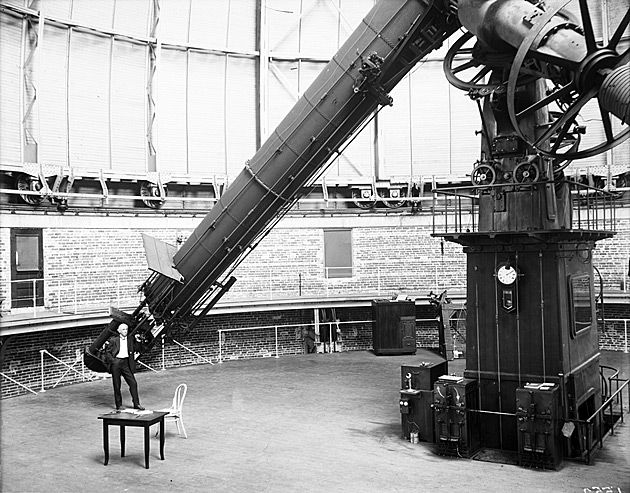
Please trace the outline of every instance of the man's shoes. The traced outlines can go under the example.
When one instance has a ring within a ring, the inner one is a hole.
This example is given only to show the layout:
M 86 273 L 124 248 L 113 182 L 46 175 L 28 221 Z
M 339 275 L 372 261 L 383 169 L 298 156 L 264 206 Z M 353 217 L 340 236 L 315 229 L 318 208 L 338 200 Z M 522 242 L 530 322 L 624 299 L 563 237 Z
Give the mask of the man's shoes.
M 145 408 L 139 404 L 134 406 L 134 409 L 142 411 L 146 410 L 145 409 Z
M 116 406 L 116 409 L 117 411 L 121 411 L 125 408 L 122 406 Z

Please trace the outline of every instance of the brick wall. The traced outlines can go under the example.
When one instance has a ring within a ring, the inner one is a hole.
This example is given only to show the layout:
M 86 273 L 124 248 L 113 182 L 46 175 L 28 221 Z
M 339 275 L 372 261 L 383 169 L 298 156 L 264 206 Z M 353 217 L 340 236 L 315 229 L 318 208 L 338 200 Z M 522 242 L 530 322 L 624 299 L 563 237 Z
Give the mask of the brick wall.
M 616 351 L 623 351 L 628 352 L 630 349 L 630 305 L 622 303 L 605 304 L 604 310 L 605 324 L 600 323 L 598 326 L 599 340 L 599 345 L 600 349 Z M 597 315 L 601 318 L 601 310 Z
M 294 219 L 275 228 L 234 272 L 238 280 L 226 297 L 226 301 L 259 298 L 315 297 L 361 293 L 378 293 L 385 297 L 403 291 L 424 294 L 431 290 L 465 289 L 465 257 L 460 246 L 431 237 L 429 217 L 407 217 L 404 222 L 399 218 L 374 220 L 355 218 L 350 222 L 328 217 L 324 223 L 309 218 Z M 76 227 L 68 227 L 60 220 L 55 227 L 48 227 L 48 219 L 44 216 L 33 219 L 27 226 L 43 228 L 45 282 L 45 305 L 52 310 L 69 311 L 111 306 L 136 307 L 139 301 L 137 288 L 148 276 L 142 240 L 143 233 L 173 244 L 178 236 L 188 237 L 192 230 L 192 219 L 174 218 L 168 227 L 154 227 L 161 223 L 152 218 L 151 227 L 146 226 L 147 221 L 139 218 L 120 218 L 110 227 L 94 227 L 107 224 L 104 218 L 84 218 Z M 629 292 L 628 261 L 630 254 L 630 219 L 617 220 L 617 236 L 597 243 L 594 253 L 594 264 L 602 275 L 606 291 L 612 293 Z M 327 279 L 324 275 L 324 250 L 323 229 L 336 226 L 352 227 L 353 278 Z M 0 297 L 8 297 L 10 274 L 9 253 L 10 227 L 1 226 L 0 231 Z M 5 312 L 9 307 L 8 299 L 3 306 Z
M 188 333 L 175 333 L 164 339 L 164 359 L 160 342 L 140 360 L 155 370 L 197 364 L 208 364 L 203 358 L 216 364 L 219 360 L 219 330 L 225 331 L 221 341 L 221 352 L 223 361 L 276 356 L 275 327 L 278 327 L 278 356 L 305 354 L 303 326 L 314 323 L 314 310 L 295 310 L 257 312 L 223 315 L 210 315 L 193 330 Z M 106 326 L 101 325 L 85 328 L 74 328 L 2 337 L 3 357 L 1 372 L 37 392 L 42 388 L 41 369 L 41 350 L 45 349 L 51 355 L 77 370 L 73 372 L 47 354 L 44 358 L 44 388 L 49 389 L 54 385 L 62 386 L 82 381 L 82 372 L 88 378 L 98 378 L 103 376 L 82 367 L 80 360 L 83 350 L 92 343 Z M 336 314 L 340 321 L 340 333 L 338 349 L 343 351 L 370 350 L 372 346 L 371 307 L 337 308 Z M 438 348 L 436 324 L 424 322 L 417 326 L 417 347 Z M 3 377 L 1 387 L 2 399 L 24 394 L 29 391 Z M 417 315 L 421 317 L 432 317 L 432 309 L 420 307 Z M 140 365 L 137 371 L 150 371 Z M 233 331 L 228 329 L 249 328 L 253 329 Z M 196 355 L 178 345 L 180 344 L 193 351 Z
M 458 245 L 441 242 L 430 236 L 431 227 L 426 219 L 412 217 L 373 224 L 354 217 L 346 223 L 328 217 L 323 224 L 304 217 L 296 227 L 294 223 L 274 229 L 237 270 L 238 282 L 229 296 L 247 297 L 253 294 L 264 298 L 274 283 L 286 283 L 286 292 L 296 293 L 298 274 L 302 274 L 302 295 L 315 297 L 334 294 L 379 292 L 382 297 L 404 291 L 420 293 L 465 285 L 465 257 Z M 69 299 L 77 293 L 80 303 L 91 305 L 137 306 L 137 286 L 146 279 L 147 274 L 140 232 L 172 243 L 179 234 L 187 237 L 193 229 L 190 220 L 176 219 L 163 228 L 158 222 L 135 218 L 125 219 L 125 226 L 108 227 L 105 218 L 82 218 L 91 222 L 69 227 L 63 222 L 52 223 L 50 218 L 40 216 L 37 223 L 24 226 L 44 228 L 45 273 L 48 278 L 70 278 L 76 281 L 78 289 L 71 285 L 56 291 L 49 285 L 47 302 L 53 310 L 62 299 Z M 76 353 L 91 343 L 103 328 L 93 327 L 88 329 L 69 329 L 2 337 L 2 372 L 37 391 L 41 386 L 39 350 L 46 349 L 58 358 L 71 364 L 76 361 Z M 175 334 L 174 339 L 215 362 L 219 355 L 218 330 L 226 328 L 295 325 L 280 328 L 278 335 L 278 354 L 299 354 L 304 349 L 301 334 L 297 325 L 314 321 L 312 311 L 293 310 L 284 312 L 262 312 L 225 316 L 211 316 L 190 334 Z M 630 220 L 618 221 L 616 237 L 597 243 L 593 261 L 604 277 L 607 291 L 618 292 L 627 273 L 630 250 Z M 323 228 L 337 225 L 352 228 L 355 277 L 349 279 L 324 279 L 323 274 Z M 275 329 L 259 329 L 240 332 L 226 332 L 222 345 L 223 357 L 228 360 L 240 357 L 270 357 L 275 355 Z M 342 324 L 342 350 L 366 350 L 371 348 L 371 326 L 367 324 Z M 622 322 L 612 322 L 599 330 L 602 349 L 625 350 L 625 329 Z M 4 221 L 0 231 L 0 293 L 6 292 L 10 276 L 9 255 L 10 228 Z M 165 366 L 170 367 L 204 362 L 171 341 L 166 341 Z M 418 347 L 438 349 L 436 322 L 427 321 L 417 324 Z M 68 369 L 46 356 L 45 388 L 53 385 Z M 358 308 L 341 312 L 340 320 L 371 320 L 371 310 Z M 612 305 L 606 311 L 606 318 L 630 318 L 627 304 Z M 10 397 L 27 391 L 2 377 L 2 397 Z M 162 365 L 161 351 L 157 348 L 146 359 L 146 363 L 159 369 Z M 80 376 L 69 370 L 59 385 L 81 380 Z M 417 314 L 418 318 L 431 319 L 434 315 L 429 311 Z M 277 284 L 272 287 L 274 293 L 283 292 Z
M 82 381 L 82 352 L 85 347 L 89 346 L 105 326 L 99 327 L 77 328 L 20 334 L 2 337 L 2 365 L 0 369 L 5 375 L 35 391 L 40 391 L 42 387 L 41 357 L 41 350 L 47 350 L 50 354 L 44 354 L 44 374 L 43 387 L 48 390 L 54 385 L 63 385 Z M 24 394 L 28 391 L 5 378 L 0 378 L 2 398 Z M 54 357 L 75 368 L 76 372 L 56 361 Z M 85 369 L 85 378 L 97 376 L 93 372 Z
M 11 274 L 10 253 L 10 229 L 0 227 L 0 299 L 4 299 L 8 306 L 10 295 L 10 287 L 9 283 Z M 5 310 L 5 305 L 0 306 L 0 310 Z
M 219 330 L 223 330 L 225 335 L 221 340 L 222 357 L 224 361 L 253 358 L 272 357 L 276 356 L 275 327 L 278 327 L 278 356 L 304 354 L 303 325 L 313 323 L 313 310 L 294 310 L 257 312 L 223 315 L 210 315 L 190 333 L 175 333 L 164 341 L 164 357 L 159 343 L 140 360 L 156 370 L 189 365 L 208 364 L 203 359 L 176 344 L 174 340 L 207 360 L 219 363 Z M 83 367 L 77 357 L 101 332 L 105 325 L 83 328 L 74 328 L 2 337 L 3 358 L 1 372 L 37 392 L 42 387 L 40 350 L 44 349 L 68 365 L 74 365 L 75 373 L 48 355 L 44 355 L 44 388 L 49 389 L 54 385 L 61 386 L 82 381 Z M 372 349 L 372 325 L 367 321 L 372 320 L 371 307 L 337 308 L 336 315 L 341 320 L 340 351 L 368 350 Z M 416 311 L 417 323 L 417 347 L 438 350 L 438 334 L 437 323 L 433 320 L 435 312 L 430 306 L 418 306 Z M 623 322 L 608 322 L 605 327 L 600 327 L 600 345 L 602 349 L 622 351 L 627 349 Z M 606 306 L 606 318 L 630 319 L 630 305 L 617 303 Z M 24 394 L 28 391 L 7 379 L 1 378 L 1 396 L 5 398 Z M 463 348 L 464 341 L 455 333 L 455 347 Z M 85 377 L 103 377 L 85 369 Z M 254 327 L 250 330 L 226 331 L 232 329 Z M 138 371 L 148 371 L 140 365 Z

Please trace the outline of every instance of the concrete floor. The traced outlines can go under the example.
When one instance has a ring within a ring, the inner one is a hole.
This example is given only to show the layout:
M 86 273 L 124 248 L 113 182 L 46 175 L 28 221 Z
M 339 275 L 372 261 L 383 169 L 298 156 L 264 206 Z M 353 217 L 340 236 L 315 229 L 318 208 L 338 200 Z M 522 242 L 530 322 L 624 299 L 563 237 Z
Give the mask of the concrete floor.
M 97 416 L 111 410 L 113 401 L 110 379 L 53 389 L 41 394 L 8 399 L 1 402 L 1 492 L 128 492 L 192 491 L 215 492 L 351 491 L 368 492 L 446 491 L 453 492 L 507 491 L 582 492 L 594 487 L 614 487 L 613 491 L 630 492 L 630 414 L 597 455 L 592 466 L 566 461 L 560 471 L 531 470 L 511 465 L 436 456 L 429 444 L 412 444 L 402 439 L 398 406 L 401 364 L 416 365 L 435 356 L 422 350 L 415 356 L 376 356 L 369 352 L 337 353 L 239 361 L 169 370 L 158 374 L 145 372 L 138 375 L 142 404 L 150 410 L 169 406 L 175 386 L 184 381 L 189 387 L 184 409 L 188 439 L 179 438 L 174 423 L 167 423 L 165 461 L 159 460 L 158 439 L 151 439 L 151 468 L 144 469 L 141 428 L 127 428 L 127 457 L 119 456 L 118 429 L 110 430 L 110 465 L 103 466 L 102 428 Z M 605 352 L 602 362 L 623 368 L 626 379 L 630 370 L 630 354 Z M 461 372 L 465 362 L 458 360 L 450 365 L 450 372 Z M 123 384 L 125 405 L 130 405 L 127 387 Z

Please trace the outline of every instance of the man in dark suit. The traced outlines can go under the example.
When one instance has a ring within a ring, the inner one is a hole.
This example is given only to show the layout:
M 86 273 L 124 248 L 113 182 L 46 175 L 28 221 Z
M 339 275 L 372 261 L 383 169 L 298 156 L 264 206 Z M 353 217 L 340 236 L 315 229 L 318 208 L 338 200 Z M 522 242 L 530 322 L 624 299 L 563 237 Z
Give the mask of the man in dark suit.
M 128 385 L 132 398 L 134 408 L 140 410 L 145 410 L 140 404 L 138 392 L 137 382 L 134 375 L 135 367 L 135 352 L 139 351 L 141 345 L 141 341 L 138 334 L 133 337 L 128 337 L 128 325 L 121 323 L 117 329 L 118 334 L 110 338 L 105 344 L 106 361 L 109 371 L 112 375 L 115 403 L 117 410 L 122 410 L 121 379 L 122 375 Z

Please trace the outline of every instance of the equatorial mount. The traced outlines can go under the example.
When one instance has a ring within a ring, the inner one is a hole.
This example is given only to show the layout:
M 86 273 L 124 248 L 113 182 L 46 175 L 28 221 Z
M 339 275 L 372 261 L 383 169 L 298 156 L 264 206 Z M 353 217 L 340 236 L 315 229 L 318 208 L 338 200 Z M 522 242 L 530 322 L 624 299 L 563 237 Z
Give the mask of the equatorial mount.
M 509 115 L 515 130 L 522 139 L 539 152 L 554 159 L 567 161 L 594 156 L 608 150 L 626 140 L 630 135 L 628 123 L 628 103 L 617 88 L 625 86 L 630 81 L 629 50 L 621 51 L 619 43 L 630 22 L 630 10 L 625 14 L 606 46 L 600 46 L 596 41 L 587 0 L 579 0 L 579 6 L 582 28 L 574 27 L 585 36 L 586 54 L 580 59 L 572 59 L 556 56 L 545 44 L 558 27 L 545 30 L 552 18 L 572 0 L 568 0 L 561 5 L 544 13 L 533 27 L 519 47 L 510 71 L 507 87 L 507 101 Z M 519 80 L 525 72 L 546 82 L 546 96 L 525 108 L 519 107 L 517 100 Z M 533 113 L 546 108 L 550 116 L 548 122 L 539 126 L 533 136 L 524 126 Z M 579 145 L 574 145 L 579 134 L 587 132 L 586 121 L 590 140 L 598 142 L 585 149 L 577 150 Z M 596 121 L 600 122 L 601 128 L 597 129 Z

